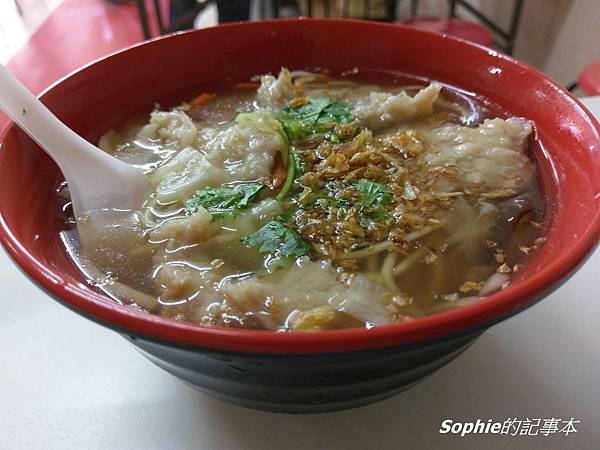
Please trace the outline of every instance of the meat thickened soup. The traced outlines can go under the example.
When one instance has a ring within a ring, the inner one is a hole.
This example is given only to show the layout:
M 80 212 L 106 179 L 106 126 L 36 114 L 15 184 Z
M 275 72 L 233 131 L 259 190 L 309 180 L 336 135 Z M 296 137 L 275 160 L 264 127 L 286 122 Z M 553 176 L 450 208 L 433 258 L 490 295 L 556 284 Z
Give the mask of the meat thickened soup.
M 544 206 L 538 191 L 535 165 L 527 155 L 532 125 L 526 118 L 508 117 L 476 97 L 436 82 L 424 86 L 398 82 L 381 85 L 356 81 L 356 70 L 336 78 L 320 73 L 281 71 L 277 76 L 265 75 L 214 93 L 205 93 L 169 111 L 157 107 L 148 118 L 103 135 L 100 144 L 105 151 L 144 170 L 153 186 L 141 211 L 90 211 L 62 235 L 67 248 L 90 282 L 121 303 L 167 317 L 205 325 L 288 331 L 380 326 L 411 319 L 476 302 L 507 285 L 533 251 L 543 243 Z

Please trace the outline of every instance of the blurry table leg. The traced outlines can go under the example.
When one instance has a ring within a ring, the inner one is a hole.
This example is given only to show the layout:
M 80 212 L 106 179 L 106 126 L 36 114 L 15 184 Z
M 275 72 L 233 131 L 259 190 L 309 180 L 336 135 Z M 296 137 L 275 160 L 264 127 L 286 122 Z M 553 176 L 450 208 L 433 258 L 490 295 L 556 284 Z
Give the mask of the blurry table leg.
M 135 0 L 138 11 L 143 32 L 144 39 L 149 39 L 151 38 L 148 19 L 147 13 L 145 5 L 144 0 Z
M 21 6 L 18 0 L 14 0 L 15 6 L 19 15 L 21 16 L 23 15 L 23 11 Z
M 250 8 L 250 0 L 222 0 L 217 2 L 219 18 L 219 23 L 233 22 L 238 21 L 245 21 L 249 20 Z

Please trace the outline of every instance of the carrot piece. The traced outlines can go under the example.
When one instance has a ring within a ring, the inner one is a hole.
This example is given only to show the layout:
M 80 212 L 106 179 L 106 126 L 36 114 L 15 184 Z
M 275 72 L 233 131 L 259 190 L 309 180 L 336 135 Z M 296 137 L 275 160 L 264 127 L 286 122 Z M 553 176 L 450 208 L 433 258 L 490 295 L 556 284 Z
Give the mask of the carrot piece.
M 235 88 L 242 89 L 255 89 L 259 87 L 261 83 L 257 82 L 240 82 L 235 84 Z
M 278 189 L 282 185 L 285 180 L 287 175 L 287 171 L 284 165 L 280 152 L 278 152 L 275 157 L 273 169 L 272 182 L 273 189 Z
M 216 96 L 216 94 L 212 93 L 202 93 L 193 99 L 190 103 L 190 109 L 193 109 L 204 105 L 213 101 Z

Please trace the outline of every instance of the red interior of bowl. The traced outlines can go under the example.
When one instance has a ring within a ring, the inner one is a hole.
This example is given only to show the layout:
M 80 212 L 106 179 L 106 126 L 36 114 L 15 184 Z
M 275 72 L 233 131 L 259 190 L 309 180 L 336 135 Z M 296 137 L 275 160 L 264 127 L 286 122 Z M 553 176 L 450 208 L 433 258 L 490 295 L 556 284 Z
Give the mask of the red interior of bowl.
M 13 258 L 32 279 L 74 309 L 105 324 L 128 332 L 182 344 L 229 350 L 284 353 L 311 353 L 365 349 L 410 343 L 482 326 L 528 305 L 571 273 L 592 249 L 600 234 L 600 126 L 573 97 L 535 70 L 498 53 L 456 39 L 400 26 L 353 21 L 303 19 L 230 25 L 176 35 L 136 46 L 87 66 L 50 88 L 42 99 L 68 125 L 93 143 L 101 134 L 157 101 L 171 105 L 202 86 L 213 86 L 227 80 L 241 80 L 285 66 L 293 69 L 318 67 L 343 70 L 359 67 L 377 71 L 404 72 L 436 79 L 484 96 L 514 114 L 532 119 L 543 146 L 534 149 L 551 212 L 547 242 L 510 288 L 475 304 L 425 318 L 370 330 L 354 329 L 314 333 L 289 333 L 211 328 L 174 321 L 120 306 L 89 288 L 66 254 L 57 234 L 62 225 L 52 208 L 53 188 L 61 175 L 51 160 L 22 131 L 12 126 L 0 141 L 1 240 Z

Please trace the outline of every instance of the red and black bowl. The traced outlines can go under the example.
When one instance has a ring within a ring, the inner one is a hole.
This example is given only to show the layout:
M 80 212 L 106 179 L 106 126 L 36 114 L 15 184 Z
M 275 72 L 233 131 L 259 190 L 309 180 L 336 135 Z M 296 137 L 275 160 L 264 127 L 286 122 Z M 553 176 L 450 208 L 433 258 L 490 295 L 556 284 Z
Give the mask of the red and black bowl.
M 487 328 L 527 308 L 564 282 L 584 261 L 596 245 L 600 231 L 600 126 L 577 100 L 539 72 L 498 52 L 449 37 L 395 25 L 339 20 L 298 20 L 234 24 L 169 36 L 129 48 L 82 68 L 48 89 L 40 98 L 69 126 L 91 142 L 139 111 L 147 110 L 156 101 L 168 106 L 225 81 L 244 81 L 256 74 L 278 71 L 282 65 L 293 69 L 322 67 L 338 71 L 354 68 L 378 74 L 411 74 L 438 80 L 477 94 L 515 115 L 533 119 L 540 144 L 532 149 L 540 175 L 540 183 L 548 204 L 547 242 L 508 288 L 476 303 L 436 315 L 373 329 L 352 329 L 306 333 L 282 333 L 201 326 L 160 317 L 117 304 L 90 286 L 69 258 L 58 236 L 63 224 L 52 205 L 61 173 L 43 151 L 19 129 L 12 125 L 0 139 L 0 239 L 17 265 L 38 285 L 65 306 L 124 336 L 160 367 L 213 396 L 249 407 L 284 412 L 314 412 L 348 408 L 382 399 L 412 385 L 459 355 Z

